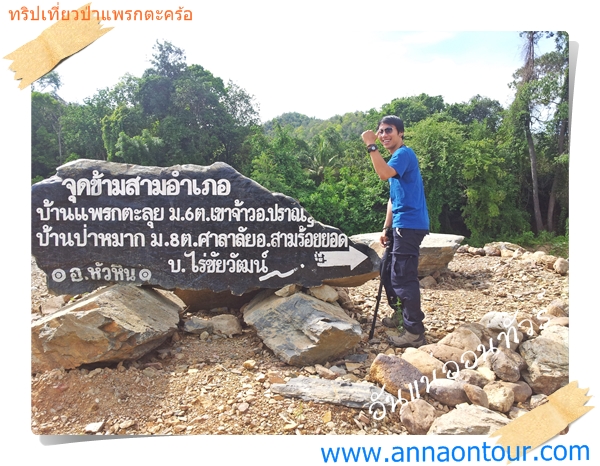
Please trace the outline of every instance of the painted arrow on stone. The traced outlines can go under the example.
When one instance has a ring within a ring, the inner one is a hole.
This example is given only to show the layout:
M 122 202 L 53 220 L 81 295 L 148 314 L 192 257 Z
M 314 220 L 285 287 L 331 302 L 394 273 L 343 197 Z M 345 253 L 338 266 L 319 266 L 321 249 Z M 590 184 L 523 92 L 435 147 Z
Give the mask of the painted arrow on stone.
M 366 259 L 369 257 L 350 245 L 348 251 L 321 251 L 315 252 L 315 258 L 319 267 L 350 266 L 351 270 L 352 270 Z

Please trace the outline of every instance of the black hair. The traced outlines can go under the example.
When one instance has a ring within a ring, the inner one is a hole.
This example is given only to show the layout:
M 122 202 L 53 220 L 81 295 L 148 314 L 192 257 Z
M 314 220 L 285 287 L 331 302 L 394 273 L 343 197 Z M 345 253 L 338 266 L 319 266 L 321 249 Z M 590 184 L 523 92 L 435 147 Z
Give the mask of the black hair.
M 377 128 L 383 123 L 392 125 L 396 128 L 399 133 L 403 133 L 404 131 L 404 125 L 402 119 L 401 120 L 398 116 L 392 115 L 387 115 L 389 116 L 384 116 L 379 122 Z

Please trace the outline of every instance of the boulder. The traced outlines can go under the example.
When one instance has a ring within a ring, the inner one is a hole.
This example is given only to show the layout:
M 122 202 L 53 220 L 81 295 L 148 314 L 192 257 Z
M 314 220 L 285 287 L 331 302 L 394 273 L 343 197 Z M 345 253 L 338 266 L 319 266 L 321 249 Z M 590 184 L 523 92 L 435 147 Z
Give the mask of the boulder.
M 374 408 L 385 406 L 387 411 L 396 407 L 398 400 L 375 385 L 367 382 L 360 382 L 356 383 L 338 379 L 332 380 L 305 377 L 301 376 L 290 380 L 284 384 L 272 384 L 270 389 L 273 393 L 285 396 L 299 398 L 306 401 L 313 401 L 321 403 L 330 403 L 355 408 Z
M 568 328 L 561 326 L 552 326 L 544 329 L 539 337 L 526 341 L 520 345 L 519 351 L 527 366 L 522 373 L 524 379 L 532 389 L 533 393 L 549 395 L 560 388 L 568 384 L 569 378 L 569 360 L 568 337 Z
M 183 330 L 188 333 L 196 334 L 200 335 L 204 332 L 212 333 L 213 329 L 213 325 L 210 320 L 194 316 L 192 318 L 184 322 Z
M 519 381 L 514 383 L 510 382 L 500 381 L 499 383 L 504 386 L 512 390 L 514 395 L 514 403 L 520 403 L 524 402 L 532 396 L 532 390 L 527 383 L 523 381 Z
M 558 259 L 554 262 L 553 267 L 554 271 L 560 274 L 561 275 L 565 275 L 569 270 L 569 262 L 566 260 L 562 258 L 556 258 Z
M 362 338 L 362 331 L 359 323 L 349 317 L 339 305 L 324 302 L 304 293 L 297 293 L 288 297 L 280 297 L 267 290 L 256 296 L 243 310 L 243 318 L 246 324 L 253 326 L 265 345 L 271 349 L 281 360 L 291 365 L 304 366 L 319 364 L 342 357 L 350 351 Z
M 506 312 L 491 311 L 486 314 L 480 319 L 479 323 L 484 326 L 484 338 L 483 342 L 487 347 L 489 344 L 489 338 L 491 337 L 496 347 L 501 346 L 509 347 L 515 352 L 519 345 L 523 340 L 523 335 L 518 328 L 518 320 L 514 314 L 510 314 Z
M 489 401 L 486 393 L 484 389 L 478 386 L 467 383 L 463 384 L 463 389 L 469 400 L 473 404 L 481 406 L 485 408 L 489 408 Z
M 514 393 L 512 389 L 504 385 L 500 382 L 492 382 L 483 388 L 487 396 L 490 409 L 504 413 L 508 413 L 510 410 L 514 402 Z
M 480 372 L 472 369 L 464 369 L 460 371 L 455 380 L 461 382 L 477 386 L 482 388 L 491 381 Z
M 71 304 L 65 306 L 59 311 L 32 323 L 32 373 L 58 368 L 72 369 L 83 364 L 98 363 L 113 363 L 125 360 L 135 360 L 162 344 L 169 337 L 176 331 L 182 309 L 175 303 L 155 290 L 128 285 L 116 285 L 103 288 Z
M 445 405 L 450 406 L 455 406 L 461 403 L 469 402 L 469 399 L 463 388 L 465 384 L 451 379 L 436 379 L 429 385 L 429 395 L 436 400 Z
M 421 346 L 419 350 L 423 351 L 446 364 L 446 373 L 451 372 L 455 372 L 459 369 L 464 369 L 467 362 L 469 366 L 473 366 L 476 357 L 470 353 L 466 353 L 463 349 L 437 343 L 439 344 L 430 344 Z
M 489 382 L 493 382 L 496 381 L 496 374 L 488 367 L 484 366 L 481 366 L 477 367 L 476 372 Z
M 497 352 L 491 356 L 491 363 L 494 373 L 502 380 L 508 382 L 517 382 L 521 377 L 521 370 L 526 367 L 525 360 L 517 353 L 504 346 L 500 346 Z
M 437 281 L 430 274 L 419 281 L 420 287 L 424 289 L 431 289 L 436 287 L 437 285 Z
M 273 193 L 221 161 L 209 166 L 179 165 L 168 167 L 154 167 L 80 159 L 58 166 L 56 175 L 32 185 L 32 253 L 38 265 L 47 275 L 48 288 L 57 294 L 78 294 L 114 283 L 156 286 L 164 289 L 228 291 L 237 296 L 258 289 L 277 289 L 293 283 L 307 287 L 320 286 L 327 280 L 345 280 L 378 272 L 380 260 L 376 253 L 365 245 L 355 244 L 339 229 L 319 223 L 295 200 L 280 193 Z
M 234 336 L 232 335 L 242 334 L 242 327 L 240 322 L 236 316 L 229 314 L 223 314 L 215 316 L 210 319 L 213 329 L 213 333 L 225 335 L 229 337 Z
M 547 308 L 547 313 L 551 315 L 559 317 L 564 316 L 569 316 L 568 307 L 561 299 L 556 299 L 549 304 Z
M 427 435 L 489 435 L 510 422 L 510 419 L 503 415 L 481 406 L 468 404 L 464 403 L 459 405 L 448 413 L 441 416 L 436 419 L 429 430 Z
M 417 399 L 403 404 L 400 410 L 400 418 L 402 423 L 411 435 L 426 435 L 436 418 L 436 411 L 434 407 L 422 399 Z
M 469 254 L 481 256 L 485 256 L 486 254 L 486 252 L 484 248 L 469 247 L 467 251 Z
M 443 363 L 429 354 L 416 348 L 406 348 L 401 357 L 417 369 L 431 381 L 434 379 L 434 371 L 435 373 L 435 378 L 441 378 L 445 377 L 443 370 Z
M 410 400 L 417 397 L 417 387 L 420 394 L 424 393 L 426 389 L 426 385 L 421 380 L 423 374 L 416 368 L 402 358 L 395 356 L 383 354 L 379 354 L 375 359 L 372 364 L 369 371 L 369 380 L 384 386 L 385 390 L 395 396 Z
M 445 345 L 461 349 L 464 351 L 470 351 L 474 353 L 478 353 L 478 348 L 481 344 L 481 340 L 474 332 L 467 328 L 463 327 L 459 327 L 458 329 L 442 338 L 438 343 L 442 345 Z
M 497 257 L 501 256 L 501 252 L 499 247 L 487 244 L 486 244 L 483 248 L 487 256 L 495 256 Z
M 420 251 L 418 271 L 419 277 L 424 277 L 430 275 L 436 271 L 446 271 L 448 264 L 453 258 L 456 251 L 464 239 L 464 236 L 446 234 L 430 233 L 423 240 L 420 246 Z M 364 244 L 368 246 L 377 253 L 380 258 L 382 257 L 384 250 L 379 242 L 381 232 L 350 236 L 350 240 L 355 243 Z M 378 272 L 370 277 L 374 278 L 378 276 Z
M 322 301 L 332 303 L 336 302 L 339 298 L 339 294 L 333 287 L 326 285 L 321 285 L 321 286 L 309 288 L 308 293 L 313 296 Z

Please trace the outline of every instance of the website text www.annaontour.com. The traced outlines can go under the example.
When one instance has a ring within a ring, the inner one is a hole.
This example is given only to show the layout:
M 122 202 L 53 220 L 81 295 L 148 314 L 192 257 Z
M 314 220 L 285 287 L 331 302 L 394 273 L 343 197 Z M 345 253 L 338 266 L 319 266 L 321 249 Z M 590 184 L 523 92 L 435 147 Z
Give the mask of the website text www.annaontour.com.
M 373 447 L 320 447 L 323 463 L 420 463 L 433 464 L 440 463 L 495 462 L 520 461 L 524 462 L 529 460 L 546 462 L 579 461 L 585 462 L 590 460 L 590 450 L 588 445 L 546 445 L 532 452 L 531 446 L 515 446 L 489 445 L 485 442 L 481 445 L 446 447 L 448 446 L 409 446 L 405 447 L 397 446 L 391 448 Z

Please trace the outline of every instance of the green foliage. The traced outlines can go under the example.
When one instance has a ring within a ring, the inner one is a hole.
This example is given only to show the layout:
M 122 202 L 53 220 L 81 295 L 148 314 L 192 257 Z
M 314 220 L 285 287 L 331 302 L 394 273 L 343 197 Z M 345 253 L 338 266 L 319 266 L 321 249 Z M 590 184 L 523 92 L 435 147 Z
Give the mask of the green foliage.
M 466 103 L 455 103 L 448 106 L 445 111 L 454 118 L 464 125 L 470 125 L 475 122 L 483 123 L 486 129 L 492 133 L 497 131 L 502 118 L 502 113 L 503 109 L 499 102 L 479 95 L 475 95 Z
M 49 87 L 49 93 L 56 98 L 58 90 L 62 87 L 62 83 L 61 79 L 59 75 L 56 71 L 51 71 L 45 75 L 41 77 L 36 81 L 32 83 L 31 87 L 32 91 L 39 92 L 46 92 Z
M 45 178 L 54 174 L 56 167 L 64 162 L 64 153 L 63 130 L 62 118 L 65 108 L 64 104 L 51 95 L 34 91 L 31 95 L 32 110 L 31 108 L 32 134 L 31 146 L 32 148 L 32 179 L 40 176 Z
M 555 40 L 555 50 L 532 60 L 533 65 L 516 71 L 513 86 L 518 91 L 512 105 L 505 111 L 497 101 L 476 94 L 467 102 L 446 104 L 441 96 L 421 95 L 400 97 L 376 109 L 346 113 L 323 120 L 296 113 L 286 113 L 261 126 L 254 97 L 233 82 L 226 83 L 198 64 L 187 65 L 184 51 L 168 42 L 156 42 L 150 67 L 139 77 L 125 75 L 113 87 L 99 90 L 82 104 L 66 103 L 55 94 L 60 87 L 60 76 L 50 74 L 35 85 L 36 89 L 52 92 L 32 92 L 32 181 L 53 175 L 58 164 L 83 158 L 162 166 L 188 163 L 206 165 L 223 160 L 267 188 L 298 199 L 317 221 L 338 227 L 348 235 L 379 230 L 385 217 L 389 185 L 376 176 L 359 134 L 368 129 L 375 129 L 381 117 L 391 113 L 404 119 L 406 144 L 416 151 L 424 181 L 432 232 L 464 234 L 473 245 L 500 240 L 533 245 L 543 241 L 565 250 L 568 246 L 569 114 L 568 101 L 568 36 L 564 33 L 536 33 L 535 40 Z M 527 130 L 529 126 L 536 152 L 540 203 L 545 206 L 546 224 L 557 236 L 532 235 L 533 193 Z
M 339 171 L 339 177 L 335 179 L 327 179 L 312 193 L 300 201 L 314 218 L 323 223 L 337 227 L 349 235 L 375 231 L 379 231 L 385 215 L 389 195 L 386 183 L 381 182 L 373 170 L 360 172 L 347 167 L 342 167 Z
M 338 133 L 343 141 L 348 142 L 359 137 L 364 130 L 368 128 L 375 129 L 377 122 L 381 117 L 380 113 L 373 109 L 367 113 L 358 111 L 334 116 L 326 120 L 317 119 L 297 113 L 286 113 L 263 124 L 263 128 L 266 135 L 273 137 L 276 125 L 283 127 L 289 126 L 293 134 L 299 138 L 308 142 L 331 129 Z
M 430 96 L 423 93 L 417 96 L 398 98 L 393 100 L 388 104 L 383 105 L 381 112 L 381 116 L 388 115 L 396 115 L 403 119 L 405 127 L 415 124 L 431 116 L 441 112 L 446 108 L 442 96 Z
M 152 136 L 148 130 L 144 128 L 141 135 L 130 137 L 125 133 L 121 132 L 115 145 L 115 152 L 108 160 L 123 163 L 127 163 L 150 166 L 154 165 L 158 165 L 158 161 L 162 159 L 162 153 L 163 141 L 159 138 Z
M 107 160 L 113 161 L 117 150 L 117 144 L 121 135 L 134 134 L 139 134 L 144 130 L 145 120 L 142 114 L 142 110 L 138 107 L 128 107 L 120 104 L 110 115 L 105 116 L 102 120 L 102 137 L 107 154 Z
M 458 209 L 461 204 L 463 193 L 462 177 L 460 175 L 461 161 L 463 157 L 464 131 L 460 124 L 454 121 L 445 121 L 437 115 L 423 120 L 411 127 L 406 129 L 406 145 L 412 148 L 418 157 L 424 184 L 430 219 L 430 229 L 435 232 L 444 231 L 442 227 L 442 214 L 445 205 L 451 211 Z M 450 227 L 446 221 L 444 227 Z
M 419 160 L 424 183 L 432 231 L 462 234 L 467 234 L 476 240 L 486 235 L 503 234 L 512 231 L 519 231 L 527 225 L 526 218 L 518 207 L 518 192 L 515 188 L 514 178 L 508 170 L 504 159 L 498 151 L 485 122 L 472 121 L 468 127 L 455 120 L 448 120 L 442 115 L 436 115 L 425 119 L 406 130 L 406 144 L 414 149 Z
M 275 137 L 271 139 L 259 134 L 254 135 L 252 143 L 252 151 L 254 155 L 250 177 L 269 190 L 282 193 L 297 199 L 301 199 L 314 189 L 314 183 L 305 175 L 297 155 L 308 150 L 305 142 L 293 136 L 288 127 L 275 126 Z
M 525 40 L 525 58 L 523 67 L 514 73 L 515 80 L 509 85 L 517 92 L 502 124 L 506 129 L 503 133 L 508 146 L 514 153 L 514 158 L 528 157 L 529 173 L 522 171 L 521 184 L 522 197 L 525 201 L 524 207 L 530 212 L 535 221 L 534 230 L 540 232 L 544 230 L 559 232 L 560 227 L 568 216 L 568 167 L 560 162 L 568 152 L 569 137 L 568 128 L 568 84 L 569 68 L 568 35 L 563 32 L 524 31 L 520 34 Z M 536 48 L 539 40 L 554 38 L 556 50 L 537 57 Z M 544 212 L 547 218 L 541 217 Z
M 318 187 L 323 182 L 327 172 L 336 168 L 339 164 L 343 150 L 343 144 L 340 136 L 333 127 L 329 127 L 322 133 L 314 137 L 311 142 L 308 150 L 300 155 L 300 159 L 303 167 Z
M 169 42 L 161 42 L 157 40 L 153 48 L 154 52 L 151 60 L 150 61 L 153 66 L 153 68 L 146 71 L 146 75 L 153 74 L 155 73 L 168 78 L 173 79 L 179 76 L 186 68 L 186 59 L 184 51 Z
M 504 161 L 497 153 L 494 142 L 488 138 L 480 140 L 466 140 L 464 145 L 462 174 L 466 199 L 466 203 L 462 208 L 462 214 L 473 241 L 485 236 L 501 236 L 513 231 L 517 231 L 527 226 L 527 217 L 518 208 L 517 192 L 513 177 L 506 171 Z

